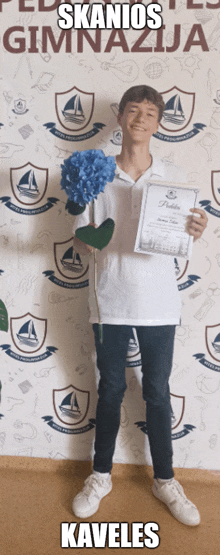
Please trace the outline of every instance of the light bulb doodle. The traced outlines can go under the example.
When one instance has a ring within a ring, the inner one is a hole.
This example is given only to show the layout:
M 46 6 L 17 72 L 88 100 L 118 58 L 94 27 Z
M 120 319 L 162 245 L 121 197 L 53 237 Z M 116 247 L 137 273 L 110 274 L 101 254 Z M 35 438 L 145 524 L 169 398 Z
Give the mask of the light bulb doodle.
M 212 161 L 212 151 L 218 142 L 217 138 L 214 133 L 207 132 L 198 143 L 203 148 L 206 150 L 208 156 L 207 161 Z

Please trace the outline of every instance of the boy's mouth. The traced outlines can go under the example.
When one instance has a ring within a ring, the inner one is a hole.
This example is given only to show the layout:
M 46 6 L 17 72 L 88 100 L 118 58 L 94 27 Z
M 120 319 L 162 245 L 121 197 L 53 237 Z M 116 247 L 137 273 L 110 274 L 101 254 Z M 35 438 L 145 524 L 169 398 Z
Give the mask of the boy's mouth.
M 135 129 L 142 131 L 146 131 L 144 130 L 146 129 L 138 125 L 132 125 L 132 128 Z

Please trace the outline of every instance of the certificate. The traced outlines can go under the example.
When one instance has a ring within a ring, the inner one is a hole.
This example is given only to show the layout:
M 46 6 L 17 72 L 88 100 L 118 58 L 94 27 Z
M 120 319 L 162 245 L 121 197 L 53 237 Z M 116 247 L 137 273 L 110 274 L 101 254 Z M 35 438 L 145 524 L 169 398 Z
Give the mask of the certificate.
M 147 183 L 144 188 L 142 200 L 140 216 L 135 244 L 134 252 L 146 254 L 164 254 L 189 259 L 191 254 L 193 239 L 185 230 L 187 216 L 192 214 L 188 209 L 196 207 L 197 196 L 199 192 L 199 188 L 190 188 L 186 185 L 169 183 L 153 182 Z

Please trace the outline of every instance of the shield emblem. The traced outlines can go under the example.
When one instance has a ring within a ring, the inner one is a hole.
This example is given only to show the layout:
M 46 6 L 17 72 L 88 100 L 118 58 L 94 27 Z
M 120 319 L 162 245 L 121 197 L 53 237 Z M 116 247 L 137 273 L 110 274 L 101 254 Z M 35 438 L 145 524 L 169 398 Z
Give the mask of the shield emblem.
M 195 102 L 195 93 L 190 93 L 182 90 L 175 86 L 167 91 L 161 93 L 163 97 L 165 103 L 165 107 L 160 125 L 164 130 L 173 133 L 181 131 L 188 126 L 192 118 Z
M 85 256 L 81 256 L 74 250 L 73 245 L 73 236 L 69 240 L 59 243 L 54 243 L 54 255 L 56 266 L 60 274 L 65 278 L 71 280 L 76 280 L 84 276 L 88 270 L 89 265 L 88 264 Z
M 132 360 L 136 358 L 140 353 L 139 344 L 136 331 L 135 328 L 132 328 L 132 331 L 131 336 L 129 342 L 127 354 L 127 362 L 132 362 Z
M 48 182 L 48 169 L 35 166 L 29 162 L 21 167 L 10 168 L 10 178 L 11 186 L 13 193 L 15 197 L 21 204 L 27 205 L 34 205 L 40 202 L 45 194 L 47 188 Z
M 205 332 L 206 346 L 207 349 L 209 354 L 215 361 L 220 362 L 220 324 L 215 325 L 211 326 L 206 326 Z
M 211 172 L 211 181 L 212 193 L 216 203 L 220 206 L 220 170 L 216 170 Z
M 91 120 L 94 108 L 94 93 L 89 93 L 81 90 L 74 86 L 73 88 L 65 92 L 61 93 L 55 93 L 55 104 L 57 117 L 60 123 L 66 130 L 74 132 L 80 131 L 86 127 Z
M 220 90 L 217 90 L 216 93 L 216 99 L 214 99 L 214 102 L 218 104 L 220 104 Z
M 180 396 L 170 393 L 171 409 L 172 430 L 173 430 L 178 427 L 183 417 L 185 406 L 185 398 L 184 396 Z
M 26 100 L 20 99 L 19 97 L 19 99 L 14 101 L 14 107 L 13 111 L 17 114 L 19 114 L 21 115 L 27 112 L 28 110 L 26 108 Z
M 47 320 L 33 316 L 31 313 L 26 313 L 25 315 L 18 317 L 10 318 L 10 326 L 11 336 L 15 346 L 20 351 L 27 354 L 34 353 L 38 351 L 42 348 L 46 338 L 47 328 Z
M 81 423 L 85 418 L 87 414 L 89 408 L 90 392 L 88 391 L 81 390 L 70 384 L 68 387 L 61 389 L 53 389 L 53 400 L 54 410 L 58 419 L 63 423 L 71 426 L 75 426 Z
M 175 269 L 175 273 L 177 281 L 178 281 L 183 277 L 187 270 L 189 263 L 188 259 L 186 262 L 183 258 L 174 258 Z

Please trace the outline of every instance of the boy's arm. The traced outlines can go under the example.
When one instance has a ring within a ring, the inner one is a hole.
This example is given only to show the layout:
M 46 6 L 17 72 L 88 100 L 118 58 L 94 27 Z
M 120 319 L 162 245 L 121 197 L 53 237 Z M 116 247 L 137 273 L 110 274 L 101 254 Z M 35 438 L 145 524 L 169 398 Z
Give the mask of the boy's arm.
M 201 209 L 195 208 L 190 209 L 190 210 L 194 215 L 194 213 L 199 215 L 199 217 L 197 217 L 193 215 L 188 217 L 187 219 L 186 230 L 189 234 L 190 235 L 194 237 L 194 241 L 200 238 L 201 238 L 202 235 L 207 225 L 208 219 L 205 211 Z

